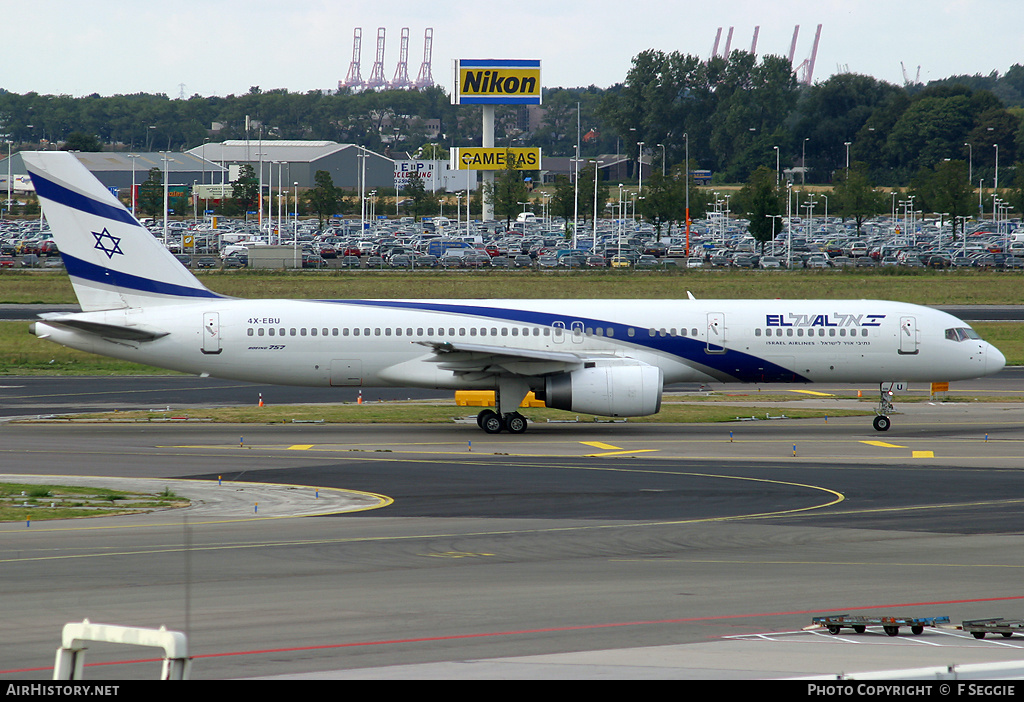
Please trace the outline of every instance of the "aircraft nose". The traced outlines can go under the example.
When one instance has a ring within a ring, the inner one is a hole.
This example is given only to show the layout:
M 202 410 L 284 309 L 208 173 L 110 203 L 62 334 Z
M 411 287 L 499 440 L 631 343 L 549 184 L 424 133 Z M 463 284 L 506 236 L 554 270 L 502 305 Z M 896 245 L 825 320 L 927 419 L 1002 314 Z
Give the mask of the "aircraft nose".
M 985 368 L 987 374 L 997 373 L 1005 367 L 1006 361 L 1004 354 L 991 344 L 987 344 L 988 347 L 985 352 Z

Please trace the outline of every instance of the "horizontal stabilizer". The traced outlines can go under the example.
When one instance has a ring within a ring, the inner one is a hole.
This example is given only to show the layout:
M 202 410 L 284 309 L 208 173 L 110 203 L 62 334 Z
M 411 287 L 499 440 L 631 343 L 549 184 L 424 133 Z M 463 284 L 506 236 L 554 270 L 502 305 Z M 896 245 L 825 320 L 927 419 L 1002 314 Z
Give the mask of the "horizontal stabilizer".
M 44 318 L 43 322 L 50 326 L 76 330 L 109 339 L 141 342 L 152 341 L 167 336 L 168 332 L 153 329 L 142 326 L 123 326 L 82 320 L 70 318 Z

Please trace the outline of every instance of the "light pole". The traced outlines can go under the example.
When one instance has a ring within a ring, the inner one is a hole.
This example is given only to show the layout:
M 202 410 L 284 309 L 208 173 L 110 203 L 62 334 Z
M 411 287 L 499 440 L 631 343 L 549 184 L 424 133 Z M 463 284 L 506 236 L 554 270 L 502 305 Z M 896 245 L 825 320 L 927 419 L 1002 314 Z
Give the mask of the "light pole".
M 656 145 L 662 149 L 662 172 L 663 178 L 666 174 L 666 152 L 664 144 L 658 144 Z
M 597 227 L 598 205 L 598 177 L 600 164 L 604 161 L 596 160 L 590 161 L 595 165 L 594 188 L 594 203 L 593 226 L 593 232 L 592 251 L 596 250 L 597 238 Z
M 787 269 L 791 270 L 792 266 L 792 183 L 787 182 Z
M 809 138 L 804 138 L 802 145 L 802 159 L 801 163 L 802 177 L 802 186 L 804 186 L 806 182 L 806 144 Z
M 644 142 L 637 142 L 638 148 L 638 192 L 642 191 L 642 167 L 643 165 L 642 161 Z
M 577 246 L 579 213 L 578 215 L 579 201 L 579 175 L 580 149 L 578 141 L 575 148 L 575 157 L 573 161 L 574 176 L 573 180 L 574 188 L 574 210 L 573 227 L 572 246 L 575 250 Z
M 161 152 L 163 155 L 162 160 L 164 164 L 163 217 L 163 244 L 166 248 L 168 237 L 168 224 L 169 186 L 169 164 L 171 159 L 167 157 L 167 152 Z
M 850 150 L 851 142 L 848 141 L 843 143 L 846 149 L 846 165 L 847 175 L 850 167 Z
M 8 139 L 7 143 L 8 147 L 8 156 L 7 193 L 6 209 L 9 217 L 11 208 L 12 196 L 12 155 L 13 141 Z M 133 205 L 133 217 L 134 215 L 134 203 Z
M 131 208 L 132 216 L 136 217 L 136 159 L 140 157 L 139 154 L 134 154 L 130 153 L 126 156 L 132 160 L 132 178 L 131 201 Z
M 968 181 L 971 186 L 973 186 L 973 147 L 969 142 L 964 144 L 969 150 L 969 176 Z
M 995 152 L 995 166 L 994 185 L 994 189 L 998 194 L 998 178 L 999 156 L 999 144 L 994 144 Z
M 686 254 L 689 258 L 690 250 L 690 218 L 689 195 L 689 180 L 690 168 L 688 152 L 688 133 L 684 133 L 685 147 L 685 164 L 684 168 L 685 172 L 684 180 L 685 184 L 685 208 L 686 230 Z
M 778 187 L 780 183 L 780 146 L 772 146 L 776 154 L 776 186 Z

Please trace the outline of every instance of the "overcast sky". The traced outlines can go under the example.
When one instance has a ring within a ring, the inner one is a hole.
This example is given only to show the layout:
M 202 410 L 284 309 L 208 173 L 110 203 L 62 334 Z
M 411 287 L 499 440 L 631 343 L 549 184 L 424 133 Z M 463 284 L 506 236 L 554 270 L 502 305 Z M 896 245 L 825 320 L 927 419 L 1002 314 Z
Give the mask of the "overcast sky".
M 721 51 L 733 26 L 732 48 L 750 50 L 755 26 L 760 27 L 756 53 L 788 56 L 795 25 L 801 25 L 793 63 L 798 65 L 811 56 L 817 24 L 823 25 L 813 78 L 817 82 L 846 69 L 902 85 L 903 69 L 925 82 L 955 74 L 1003 73 L 1015 63 L 1024 63 L 1024 0 L 723 0 L 715 2 L 632 0 L 556 0 L 401 2 L 334 0 L 176 0 L 164 3 L 121 0 L 40 0 L 8 15 L 3 41 L 5 61 L 0 87 L 13 92 L 68 95 L 150 93 L 220 96 L 247 92 L 250 86 L 299 92 L 334 88 L 347 74 L 352 55 L 352 30 L 362 27 L 361 77 L 368 78 L 375 60 L 378 27 L 387 29 L 384 74 L 391 81 L 397 67 L 402 27 L 410 28 L 408 71 L 414 81 L 423 59 L 425 28 L 433 28 L 432 72 L 435 82 L 451 90 L 451 60 L 457 58 L 540 58 L 545 87 L 608 86 L 623 81 L 633 56 L 647 48 L 710 57 L 718 27 L 722 27 Z

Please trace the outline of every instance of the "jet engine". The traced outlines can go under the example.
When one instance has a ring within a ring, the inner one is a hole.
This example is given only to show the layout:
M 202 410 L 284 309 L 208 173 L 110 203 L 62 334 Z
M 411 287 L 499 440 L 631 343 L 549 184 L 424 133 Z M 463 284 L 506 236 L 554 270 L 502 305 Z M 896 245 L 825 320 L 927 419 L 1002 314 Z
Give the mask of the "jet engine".
M 588 362 L 583 369 L 547 376 L 545 380 L 544 399 L 547 407 L 598 415 L 619 417 L 652 415 L 660 410 L 663 385 L 663 374 L 660 368 L 639 362 L 602 364 Z

